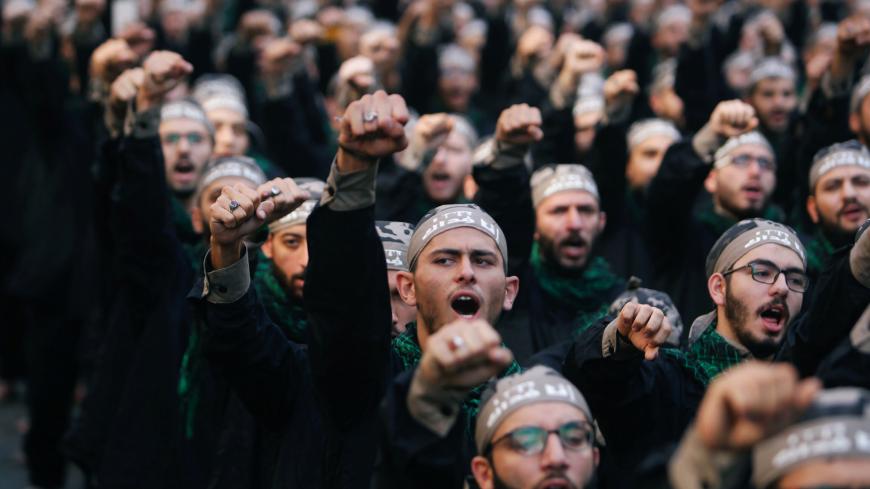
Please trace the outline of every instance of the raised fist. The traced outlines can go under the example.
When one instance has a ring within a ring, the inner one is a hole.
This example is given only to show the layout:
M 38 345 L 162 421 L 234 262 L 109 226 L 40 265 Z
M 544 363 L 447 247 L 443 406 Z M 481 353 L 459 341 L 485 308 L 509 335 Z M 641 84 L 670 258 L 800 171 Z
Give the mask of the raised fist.
M 356 160 L 355 168 L 376 162 L 379 158 L 390 155 L 407 147 L 407 139 L 403 128 L 409 117 L 404 99 L 398 95 L 387 95 L 384 91 L 380 90 L 373 94 L 364 96 L 360 99 L 349 104 L 340 122 L 338 142 L 340 149 L 339 167 L 343 170 L 343 161 L 349 157 Z
M 219 197 L 211 207 L 211 219 L 210 226 L 213 243 L 222 246 L 238 245 L 244 237 L 255 231 L 262 225 L 280 218 L 292 211 L 309 197 L 308 191 L 300 190 L 291 178 L 279 178 L 270 181 L 255 189 L 243 184 L 224 187 Z
M 153 47 L 156 37 L 154 31 L 142 22 L 138 21 L 126 25 L 118 35 L 119 38 L 124 40 L 136 55 L 137 59 L 141 59 L 150 52 Z
M 295 58 L 301 53 L 301 46 L 297 43 L 287 38 L 280 38 L 267 41 L 259 56 L 258 62 L 261 72 L 264 77 L 272 77 L 281 75 L 287 72 L 291 67 Z
M 717 377 L 710 385 L 701 403 L 696 421 L 696 428 L 702 443 L 712 450 L 738 450 L 748 448 L 791 423 L 807 408 L 821 388 L 821 383 L 813 378 L 800 381 L 794 367 L 785 363 L 772 364 L 755 361 L 749 361 L 733 368 Z
M 324 29 L 318 22 L 308 19 L 300 19 L 292 23 L 289 29 L 289 36 L 295 43 L 304 44 L 316 42 L 322 39 L 324 34 Z
M 580 40 L 570 44 L 566 50 L 563 65 L 563 70 L 577 77 L 600 70 L 603 65 L 605 57 L 605 51 L 600 45 L 594 42 L 586 40 Z
M 137 57 L 135 53 L 130 47 L 124 39 L 112 39 L 107 40 L 103 43 L 93 52 L 90 62 L 90 74 L 91 78 L 100 80 L 107 84 L 111 84 L 120 74 L 129 68 L 135 66 Z
M 141 68 L 133 68 L 125 71 L 114 80 L 110 88 L 108 108 L 113 112 L 117 120 L 123 120 L 126 113 L 129 102 L 136 97 L 144 79 L 144 70 Z
M 639 87 L 636 73 L 632 70 L 622 70 L 614 73 L 605 81 L 603 88 L 606 105 L 611 108 L 618 107 L 625 107 L 633 102 L 634 98 L 639 92 Z
M 660 309 L 647 305 L 630 302 L 625 304 L 616 319 L 617 329 L 622 336 L 628 339 L 637 350 L 643 352 L 646 360 L 652 360 L 656 358 L 660 347 L 666 343 L 672 329 L 668 319 Z
M 837 48 L 839 53 L 844 56 L 851 57 L 860 55 L 870 43 L 870 19 L 862 15 L 856 15 L 845 19 L 839 23 L 837 31 Z
M 430 150 L 438 147 L 447 139 L 454 126 L 454 120 L 449 114 L 443 113 L 427 114 L 420 117 L 413 129 L 412 146 L 415 150 L 420 152 Z
M 754 130 L 758 125 L 759 121 L 752 106 L 739 100 L 721 101 L 716 107 L 710 117 L 709 124 L 713 131 L 722 137 L 729 138 Z
M 552 33 L 543 27 L 537 26 L 531 26 L 522 34 L 517 43 L 516 55 L 524 66 L 532 59 L 544 60 L 553 47 L 554 40 Z
M 454 389 L 470 389 L 497 375 L 512 362 L 513 354 L 502 345 L 500 336 L 490 324 L 483 320 L 459 320 L 442 327 L 428 339 L 419 367 L 418 376 L 428 385 Z
M 505 109 L 500 115 L 497 122 L 496 131 L 496 140 L 500 142 L 519 145 L 527 145 L 541 140 L 543 136 L 543 132 L 541 128 L 542 122 L 542 117 L 539 109 L 530 106 L 526 104 L 518 104 Z
M 375 84 L 375 69 L 373 61 L 369 58 L 362 56 L 355 56 L 342 63 L 338 73 L 338 82 L 342 85 L 346 85 L 363 94 Z
M 153 51 L 145 60 L 143 64 L 144 78 L 137 99 L 137 110 L 145 110 L 152 106 L 160 104 L 166 93 L 170 91 L 192 72 L 193 68 L 191 64 L 186 61 L 177 53 L 169 51 Z

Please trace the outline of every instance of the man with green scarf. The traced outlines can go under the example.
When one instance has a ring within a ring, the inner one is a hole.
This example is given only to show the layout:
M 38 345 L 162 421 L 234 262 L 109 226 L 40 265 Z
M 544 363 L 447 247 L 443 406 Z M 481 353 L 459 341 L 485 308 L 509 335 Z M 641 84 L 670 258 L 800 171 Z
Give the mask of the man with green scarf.
M 409 271 L 396 274 L 397 288 L 404 302 L 417 306 L 417 321 L 391 342 L 391 316 L 384 249 L 373 220 L 375 179 L 378 160 L 399 151 L 407 144 L 403 127 L 408 117 L 403 99 L 378 92 L 350 104 L 342 119 L 338 153 L 319 204 L 308 219 L 307 235 L 309 254 L 304 297 L 310 323 L 308 349 L 286 339 L 259 307 L 246 262 L 243 238 L 271 217 L 270 200 L 247 189 L 226 187 L 212 208 L 212 236 L 204 285 L 194 289 L 206 314 L 206 351 L 212 361 L 228 369 L 228 379 L 256 417 L 276 430 L 276 436 L 293 433 L 300 442 L 284 447 L 279 463 L 298 469 L 299 476 L 317 468 L 324 478 L 315 487 L 361 487 L 369 484 L 378 451 L 377 415 L 385 395 L 387 444 L 383 445 L 380 477 L 386 481 L 398 477 L 410 487 L 457 487 L 468 474 L 474 448 L 472 430 L 484 381 L 496 374 L 509 374 L 520 370 L 492 326 L 502 311 L 512 308 L 519 279 L 507 275 L 507 241 L 494 220 L 476 206 L 468 204 L 442 206 L 430 212 L 415 229 L 408 248 Z M 435 423 L 419 423 L 420 410 L 412 414 L 405 398 L 412 388 L 430 392 L 437 408 Z M 456 374 L 438 377 L 449 381 L 431 385 L 429 370 Z M 322 441 L 325 445 L 306 443 L 311 438 Z
M 609 305 L 624 290 L 624 281 L 612 272 L 606 260 L 593 254 L 595 245 L 605 227 L 606 215 L 601 211 L 598 187 L 589 170 L 578 164 L 547 165 L 539 169 L 530 177 L 524 161 L 529 145 L 541 138 L 541 115 L 538 109 L 522 104 L 507 108 L 499 117 L 495 138 L 478 150 L 474 175 L 479 187 L 475 200 L 503 226 L 511 242 L 511 273 L 520 277 L 523 285 L 515 308 L 497 324 L 508 346 L 521 362 L 540 351 L 571 339 L 578 328 L 591 323 L 606 312 Z
M 870 216 L 870 154 L 866 147 L 856 139 L 842 143 L 838 143 L 823 149 L 814 156 L 809 175 L 810 193 L 806 203 L 807 213 L 816 227 L 812 237 L 807 243 L 808 270 L 811 276 L 816 276 L 834 250 L 850 243 L 859 226 Z
M 677 142 L 668 149 L 657 173 L 648 187 L 643 236 L 653 262 L 653 279 L 650 284 L 655 289 L 667 292 L 673 299 L 683 317 L 694 318 L 710 310 L 712 303 L 705 287 L 704 257 L 717 238 L 739 220 L 756 217 L 782 221 L 782 214 L 768 203 L 776 185 L 776 166 L 775 153 L 764 136 L 754 130 L 759 123 L 753 107 L 737 99 L 720 103 L 712 113 L 708 122 L 692 139 Z

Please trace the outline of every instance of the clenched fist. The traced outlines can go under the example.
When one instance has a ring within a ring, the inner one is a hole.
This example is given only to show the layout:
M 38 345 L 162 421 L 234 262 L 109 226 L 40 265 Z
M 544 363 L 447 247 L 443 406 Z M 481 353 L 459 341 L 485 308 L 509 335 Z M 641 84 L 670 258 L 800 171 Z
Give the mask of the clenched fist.
M 605 102 L 608 108 L 623 108 L 629 105 L 633 102 L 634 98 L 639 92 L 639 87 L 636 73 L 632 70 L 621 70 L 612 74 L 605 82 L 603 88 L 605 98 Z
M 645 360 L 653 360 L 658 356 L 659 348 L 666 343 L 672 329 L 668 319 L 660 309 L 647 305 L 630 302 L 625 304 L 616 319 L 617 328 L 619 333 L 630 341 L 635 348 L 644 353 Z
M 721 137 L 728 138 L 734 137 L 753 130 L 758 126 L 759 122 L 753 107 L 739 100 L 721 101 L 716 107 L 710 117 L 709 123 L 712 130 Z
M 496 133 L 496 140 L 504 143 L 520 145 L 527 145 L 539 141 L 543 138 L 543 132 L 541 128 L 542 122 L 542 117 L 539 109 L 530 106 L 526 104 L 518 104 L 505 109 L 500 115 L 497 122 Z
M 93 53 L 90 60 L 90 76 L 94 79 L 98 79 L 107 84 L 111 84 L 124 70 L 131 68 L 136 64 L 137 57 L 134 51 L 130 47 L 124 39 L 109 39 L 99 46 Z
M 794 367 L 787 364 L 773 364 L 751 361 L 735 367 L 716 378 L 708 388 L 698 412 L 696 428 L 702 443 L 711 449 L 739 450 L 748 448 L 793 422 L 812 401 L 822 386 L 817 379 L 800 380 Z
M 513 356 L 510 350 L 502 346 L 501 337 L 490 324 L 483 320 L 459 320 L 442 327 L 428 339 L 419 367 L 420 380 L 431 386 L 452 389 L 470 389 L 497 375 L 512 362 Z
M 112 111 L 117 120 L 122 120 L 126 113 L 128 105 L 136 96 L 144 80 L 144 70 L 141 68 L 133 68 L 125 71 L 115 79 L 110 88 L 108 108 Z
M 162 102 L 163 97 L 193 71 L 193 66 L 177 53 L 169 51 L 153 51 L 145 60 L 143 64 L 144 78 L 137 97 L 137 110 L 143 111 Z
M 382 91 L 378 91 L 373 94 L 364 96 L 359 100 L 352 102 L 347 108 L 340 122 L 338 142 L 340 148 L 337 157 L 337 164 L 340 171 L 347 172 L 365 169 L 379 159 L 404 149 L 408 144 L 404 128 L 409 116 L 404 99 L 398 95 L 389 95 Z

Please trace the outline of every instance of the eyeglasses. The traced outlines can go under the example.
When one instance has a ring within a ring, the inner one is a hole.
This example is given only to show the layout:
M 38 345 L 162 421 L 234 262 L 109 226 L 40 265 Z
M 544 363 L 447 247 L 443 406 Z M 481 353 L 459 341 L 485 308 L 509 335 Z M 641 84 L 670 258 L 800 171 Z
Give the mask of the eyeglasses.
M 565 449 L 577 450 L 592 446 L 594 439 L 594 432 L 587 422 L 573 421 L 565 424 L 554 430 L 547 430 L 543 428 L 534 426 L 526 426 L 518 428 L 504 435 L 490 444 L 487 450 L 491 450 L 497 443 L 507 440 L 512 449 L 524 455 L 535 455 L 541 453 L 546 446 L 549 435 L 554 433 L 558 435 L 560 441 Z
M 192 132 L 187 134 L 175 133 L 169 133 L 165 134 L 162 138 L 163 143 L 167 144 L 176 145 L 184 138 L 192 145 L 201 143 L 205 140 L 205 136 L 202 133 Z
M 776 170 L 776 163 L 772 158 L 765 156 L 754 156 L 746 154 L 742 154 L 731 157 L 731 164 L 741 168 L 747 168 L 752 161 L 757 162 L 760 168 L 766 170 Z
M 809 278 L 803 271 L 797 270 L 787 270 L 783 271 L 773 264 L 761 262 L 752 262 L 746 265 L 722 273 L 727 275 L 743 269 L 749 269 L 753 280 L 760 283 L 767 284 L 774 284 L 782 273 L 785 277 L 787 286 L 791 291 L 802 293 L 806 291 L 809 285 Z

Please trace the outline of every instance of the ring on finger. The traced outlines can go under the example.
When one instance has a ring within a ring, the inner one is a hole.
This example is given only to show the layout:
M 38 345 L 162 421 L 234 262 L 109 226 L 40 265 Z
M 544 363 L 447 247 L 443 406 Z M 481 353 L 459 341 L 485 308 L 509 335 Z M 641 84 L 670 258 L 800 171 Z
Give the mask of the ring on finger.
M 458 335 L 454 335 L 450 340 L 448 344 L 450 351 L 456 351 L 464 347 L 465 343 L 464 339 Z
M 376 112 L 372 111 L 368 111 L 364 113 L 362 118 L 364 123 L 365 122 L 373 122 L 378 119 L 378 115 Z
M 281 190 L 274 186 L 273 186 L 270 191 L 270 195 L 271 197 L 275 197 L 281 194 L 282 193 Z
M 232 212 L 239 208 L 240 207 L 240 203 L 239 202 L 235 200 L 231 200 L 230 204 L 229 205 L 229 210 Z

